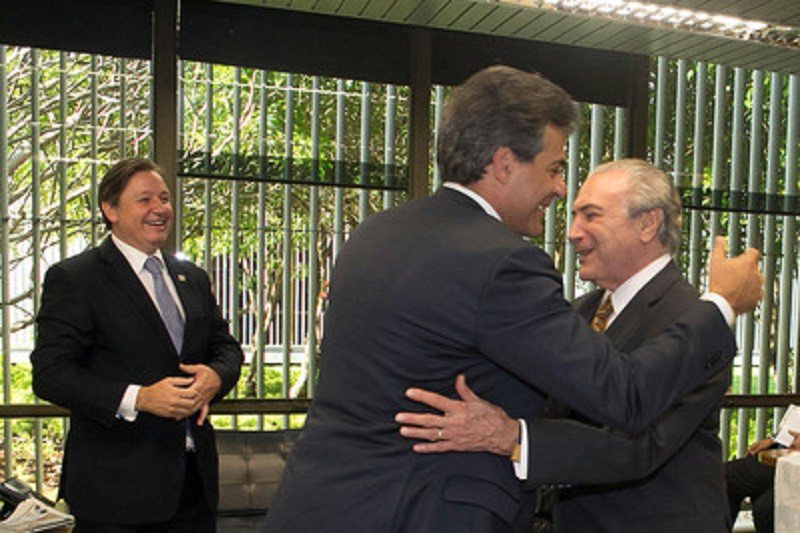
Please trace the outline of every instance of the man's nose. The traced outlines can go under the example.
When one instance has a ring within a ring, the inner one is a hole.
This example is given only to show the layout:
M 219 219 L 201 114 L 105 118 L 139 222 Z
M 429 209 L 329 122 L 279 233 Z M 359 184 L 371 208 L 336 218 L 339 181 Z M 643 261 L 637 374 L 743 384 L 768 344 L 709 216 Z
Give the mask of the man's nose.
M 557 180 L 555 189 L 555 193 L 558 197 L 562 199 L 566 197 L 567 190 L 566 189 L 566 185 L 562 174 Z
M 159 199 L 154 199 L 149 202 L 150 209 L 157 212 L 161 212 L 165 210 L 170 208 L 171 206 L 169 202 L 164 202 Z
M 568 235 L 568 239 L 574 244 L 581 239 L 582 235 L 582 231 L 580 228 L 580 224 L 575 218 L 569 228 Z

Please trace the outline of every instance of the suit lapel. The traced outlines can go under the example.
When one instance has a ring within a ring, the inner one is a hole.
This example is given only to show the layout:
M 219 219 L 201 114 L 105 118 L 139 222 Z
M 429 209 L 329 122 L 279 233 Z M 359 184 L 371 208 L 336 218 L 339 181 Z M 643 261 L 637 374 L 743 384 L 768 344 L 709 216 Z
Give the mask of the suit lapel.
M 607 336 L 611 339 L 615 346 L 624 350 L 636 336 L 641 329 L 641 317 L 646 316 L 650 307 L 659 301 L 671 286 L 682 278 L 675 262 L 671 261 L 640 290 L 616 318 L 606 331 Z M 635 341 L 637 347 L 642 341 Z
M 168 350 L 177 355 L 173 344 L 159 312 L 138 276 L 133 270 L 126 259 L 113 243 L 109 236 L 100 246 L 100 255 L 105 263 L 108 275 L 114 285 L 121 288 L 148 323 L 150 330 L 156 334 Z

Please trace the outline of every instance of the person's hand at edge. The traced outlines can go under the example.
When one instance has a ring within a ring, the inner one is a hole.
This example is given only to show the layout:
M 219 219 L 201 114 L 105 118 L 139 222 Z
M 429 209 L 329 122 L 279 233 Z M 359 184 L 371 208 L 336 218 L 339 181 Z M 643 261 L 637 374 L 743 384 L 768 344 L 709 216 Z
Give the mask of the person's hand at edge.
M 757 266 L 761 253 L 753 248 L 746 249 L 742 254 L 731 258 L 727 257 L 727 242 L 724 237 L 718 236 L 715 238 L 709 262 L 709 279 L 708 290 L 725 298 L 729 303 L 736 314 L 740 314 L 753 310 L 761 298 L 763 293 L 763 277 Z

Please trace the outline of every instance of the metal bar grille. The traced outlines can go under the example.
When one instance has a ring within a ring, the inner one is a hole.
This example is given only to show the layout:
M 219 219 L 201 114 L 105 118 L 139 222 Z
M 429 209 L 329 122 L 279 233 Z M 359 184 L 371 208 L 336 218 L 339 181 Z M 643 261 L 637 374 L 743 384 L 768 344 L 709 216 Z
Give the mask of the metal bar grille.
M 318 341 L 325 328 L 321 313 L 331 266 L 349 233 L 368 214 L 405 201 L 409 88 L 189 62 L 182 62 L 179 95 L 180 153 L 186 157 L 177 195 L 181 251 L 191 259 L 203 264 L 213 277 L 216 294 L 251 360 L 234 398 L 301 398 L 300 403 L 313 396 Z M 797 204 L 799 77 L 682 61 L 658 59 L 653 64 L 655 97 L 650 157 L 671 170 L 687 204 L 684 245 L 677 257 L 694 286 L 701 290 L 708 243 L 713 234 L 727 234 L 733 250 L 752 244 L 765 249 L 768 295 L 759 312 L 740 318 L 736 326 L 740 350 L 734 370 L 735 391 L 741 395 L 798 392 L 798 287 Z M 152 142 L 149 121 L 150 66 L 149 62 L 0 46 L 0 192 L 2 300 L 3 407 L 28 400 L 32 419 L 46 406 L 12 392 L 12 377 L 30 352 L 42 273 L 49 264 L 97 243 L 103 233 L 97 211 L 97 180 L 110 163 L 126 155 L 149 153 Z M 625 109 L 578 104 L 586 125 L 569 137 L 566 201 L 548 208 L 543 245 L 564 274 L 565 294 L 572 299 L 588 289 L 576 277 L 575 255 L 567 239 L 569 206 L 588 171 L 602 160 L 623 156 L 627 138 Z M 728 399 L 721 432 L 732 453 L 740 451 L 775 424 L 782 411 L 769 402 Z M 302 408 L 293 402 L 283 407 L 221 407 L 215 410 L 217 425 L 258 429 L 302 424 Z M 52 485 L 45 456 L 53 436 L 52 425 L 63 429 L 64 422 L 41 419 L 33 425 L 29 469 L 38 488 Z M 13 441 L 12 420 L 3 421 L 4 475 L 13 475 L 15 459 L 28 453 Z M 447 87 L 433 87 L 431 98 L 435 138 Z M 439 186 L 438 171 L 431 168 L 432 186 Z M 63 411 L 46 411 L 49 417 L 64 417 Z

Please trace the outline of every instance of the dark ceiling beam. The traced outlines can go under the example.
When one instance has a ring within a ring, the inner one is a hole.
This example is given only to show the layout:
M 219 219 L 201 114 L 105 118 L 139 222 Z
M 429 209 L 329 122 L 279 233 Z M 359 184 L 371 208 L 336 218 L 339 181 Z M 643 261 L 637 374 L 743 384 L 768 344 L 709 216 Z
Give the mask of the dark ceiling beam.
M 62 50 L 143 59 L 150 59 L 151 39 L 151 15 L 154 0 L 1 0 L 0 5 L 0 43 L 46 49 Z
M 414 75 L 411 66 L 413 34 L 420 29 L 411 26 L 242 5 L 184 0 L 181 4 L 181 40 L 179 54 L 183 59 L 334 77 L 410 86 Z M 631 79 L 630 58 L 635 55 L 505 37 L 449 31 L 428 28 L 431 38 L 431 54 L 430 75 L 432 84 L 457 85 L 482 68 L 500 63 L 526 70 L 539 72 L 564 88 L 577 100 L 608 105 L 624 106 L 628 100 Z
M 628 156 L 647 160 L 648 112 L 649 106 L 648 89 L 650 64 L 648 56 L 631 56 L 630 61 L 631 74 L 628 100 L 624 105 L 628 108 L 627 119 L 628 144 L 627 151 Z
M 412 80 L 411 52 L 413 26 L 200 0 L 181 0 L 181 28 L 177 52 L 182 59 L 410 86 Z M 630 54 L 483 34 L 427 29 L 431 36 L 431 84 L 457 85 L 481 68 L 499 63 L 541 73 L 566 89 L 577 100 L 608 105 L 626 105 L 630 95 Z M 158 3 L 154 0 L 3 0 L 0 4 L 0 43 L 144 59 L 151 58 L 152 13 Z

